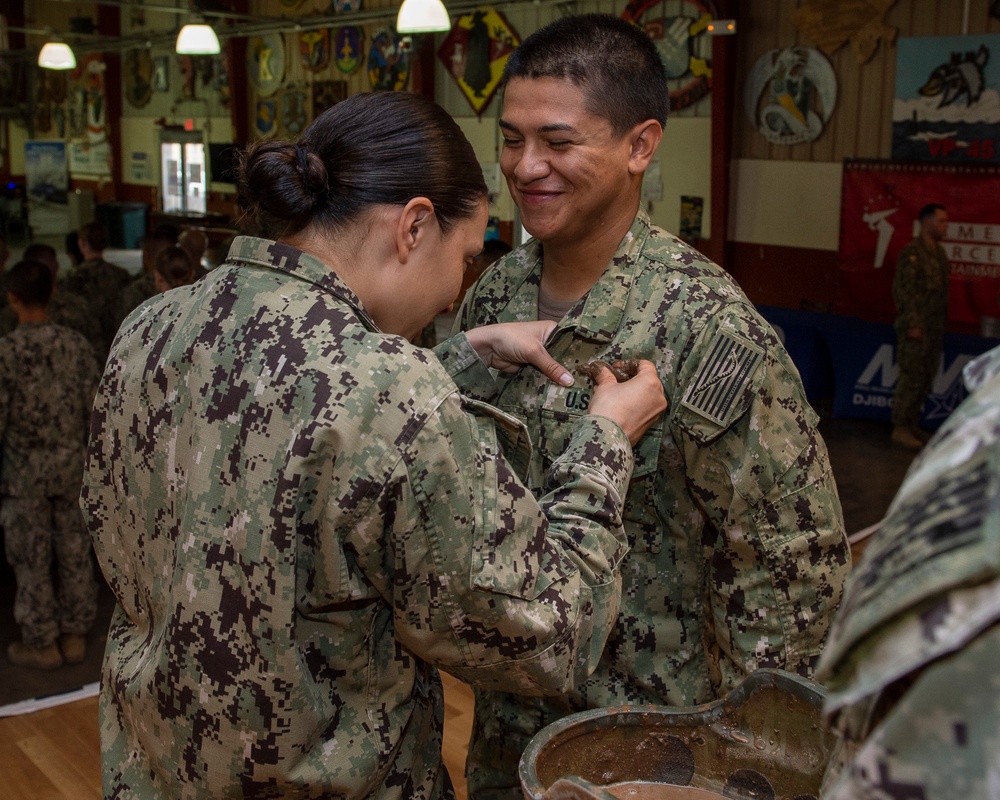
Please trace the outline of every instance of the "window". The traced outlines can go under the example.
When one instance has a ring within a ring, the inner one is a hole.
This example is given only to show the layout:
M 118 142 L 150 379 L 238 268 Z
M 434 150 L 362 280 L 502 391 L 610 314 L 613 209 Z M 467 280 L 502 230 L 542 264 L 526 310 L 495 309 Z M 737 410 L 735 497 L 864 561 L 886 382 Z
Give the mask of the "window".
M 200 131 L 161 131 L 160 142 L 161 170 L 161 202 L 163 211 L 169 213 L 207 213 L 207 180 L 205 147 Z

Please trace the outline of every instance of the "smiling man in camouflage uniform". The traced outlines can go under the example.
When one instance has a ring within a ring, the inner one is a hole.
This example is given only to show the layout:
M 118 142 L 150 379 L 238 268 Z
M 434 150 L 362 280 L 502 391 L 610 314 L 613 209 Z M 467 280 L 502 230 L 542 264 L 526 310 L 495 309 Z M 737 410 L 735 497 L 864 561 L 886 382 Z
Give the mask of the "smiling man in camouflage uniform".
M 821 651 L 850 563 L 839 500 L 825 447 L 796 370 L 773 331 L 724 270 L 653 224 L 639 206 L 642 175 L 659 145 L 668 105 L 666 76 L 655 46 L 641 30 L 610 16 L 589 15 L 558 20 L 527 39 L 509 59 L 504 78 L 502 171 L 532 239 L 498 262 L 469 290 L 458 322 L 463 329 L 501 320 L 558 319 L 548 351 L 567 367 L 594 359 L 645 358 L 657 364 L 669 403 L 669 414 L 639 442 L 624 513 L 631 550 L 623 567 L 622 608 L 598 669 L 584 686 L 554 701 L 479 690 L 467 773 L 472 798 L 519 798 L 517 762 L 530 737 L 545 725 L 573 711 L 625 703 L 693 705 L 724 695 L 757 667 L 777 667 L 810 677 Z M 525 467 L 528 484 L 540 490 L 544 473 L 591 402 L 587 385 L 560 388 L 524 369 L 502 387 L 495 404 L 526 422 L 538 449 Z
M 829 689 L 826 710 L 844 742 L 839 756 L 828 770 L 824 800 L 882 800 L 888 798 L 931 800 L 991 800 L 1000 796 L 1000 607 L 1000 469 L 1000 347 L 967 364 L 963 374 L 970 394 L 916 458 L 851 579 L 818 673 Z

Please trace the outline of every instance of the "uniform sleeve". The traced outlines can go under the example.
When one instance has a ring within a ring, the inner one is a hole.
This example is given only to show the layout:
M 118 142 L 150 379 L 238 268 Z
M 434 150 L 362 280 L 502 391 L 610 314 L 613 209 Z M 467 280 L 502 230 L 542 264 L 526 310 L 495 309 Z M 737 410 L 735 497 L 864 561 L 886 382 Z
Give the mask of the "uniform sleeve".
M 85 341 L 81 341 L 81 354 L 79 359 L 80 377 L 80 387 L 81 395 L 84 399 L 82 405 L 84 417 L 83 426 L 85 437 L 85 446 L 89 436 L 90 420 L 96 397 L 98 385 L 101 377 L 101 371 L 97 363 L 97 358 L 91 345 Z
M 540 501 L 515 476 L 500 452 L 492 420 L 468 413 L 458 392 L 450 394 L 410 443 L 379 504 L 378 512 L 390 525 L 392 595 L 397 637 L 407 647 L 457 677 L 486 688 L 532 694 L 563 693 L 585 680 L 598 662 L 618 610 L 621 587 L 619 565 L 628 550 L 622 524 L 622 499 L 632 471 L 633 455 L 623 431 L 608 419 L 587 416 L 578 423 L 571 443 L 549 471 Z
M 439 361 L 464 395 L 488 402 L 497 394 L 496 383 L 491 372 L 472 347 L 464 333 L 457 333 L 435 347 L 434 352 Z
M 1000 659 L 1000 626 L 994 625 L 959 651 L 939 659 L 888 688 L 883 695 L 842 711 L 836 725 L 848 742 L 839 761 L 830 767 L 822 796 L 831 800 L 873 800 L 889 797 L 918 797 L 930 800 L 997 797 L 996 755 L 1000 750 L 1000 695 L 997 691 L 996 665 Z
M 921 289 L 917 284 L 919 277 L 919 263 L 916 253 L 912 247 L 907 246 L 901 251 L 897 260 L 895 274 L 893 280 L 892 293 L 897 315 L 897 325 L 906 329 L 921 326 L 921 319 L 913 299 Z
M 715 314 L 696 337 L 677 377 L 683 393 L 673 419 L 692 495 L 697 498 L 707 521 L 703 537 L 709 574 L 710 610 L 721 685 L 731 687 L 756 668 L 773 667 L 811 677 L 828 632 L 850 565 L 850 553 L 844 530 L 841 507 L 825 445 L 817 429 L 818 417 L 806 402 L 797 372 L 769 326 L 744 311 Z

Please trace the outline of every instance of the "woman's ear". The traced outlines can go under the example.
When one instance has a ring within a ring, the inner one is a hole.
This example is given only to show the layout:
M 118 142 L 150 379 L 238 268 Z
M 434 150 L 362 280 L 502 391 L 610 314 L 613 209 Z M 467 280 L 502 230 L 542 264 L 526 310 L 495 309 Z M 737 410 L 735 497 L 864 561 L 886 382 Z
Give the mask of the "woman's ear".
M 395 241 L 399 263 L 405 264 L 414 250 L 426 240 L 434 220 L 434 205 L 427 197 L 418 196 L 407 202 L 397 217 L 395 229 Z

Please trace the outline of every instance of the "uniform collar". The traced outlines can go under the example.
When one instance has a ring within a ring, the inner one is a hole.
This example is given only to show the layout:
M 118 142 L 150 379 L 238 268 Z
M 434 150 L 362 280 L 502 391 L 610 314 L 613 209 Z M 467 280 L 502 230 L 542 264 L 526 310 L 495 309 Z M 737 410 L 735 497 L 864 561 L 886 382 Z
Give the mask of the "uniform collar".
M 226 263 L 252 265 L 285 273 L 292 277 L 312 284 L 322 291 L 329 293 L 348 305 L 356 312 L 367 329 L 380 331 L 363 306 L 360 299 L 337 274 L 321 260 L 292 246 L 271 240 L 239 235 L 234 239 Z
M 566 315 L 558 324 L 557 331 L 572 330 L 580 337 L 600 342 L 610 342 L 620 326 L 638 265 L 638 258 L 650 234 L 651 224 L 647 213 L 641 208 L 613 257 L 598 280 L 590 290 Z M 508 301 L 505 307 L 509 317 L 524 319 L 536 319 L 541 272 L 543 245 L 536 240 L 530 240 L 522 249 L 519 255 L 505 263 L 503 270 L 496 272 L 506 284 L 506 290 L 495 293 L 493 297 L 507 297 Z
M 587 294 L 571 309 L 560 323 L 560 327 L 574 327 L 580 336 L 600 342 L 611 342 L 620 326 L 639 262 L 638 258 L 650 233 L 651 224 L 645 211 L 640 209 L 629 230 L 623 238 L 604 272 Z

